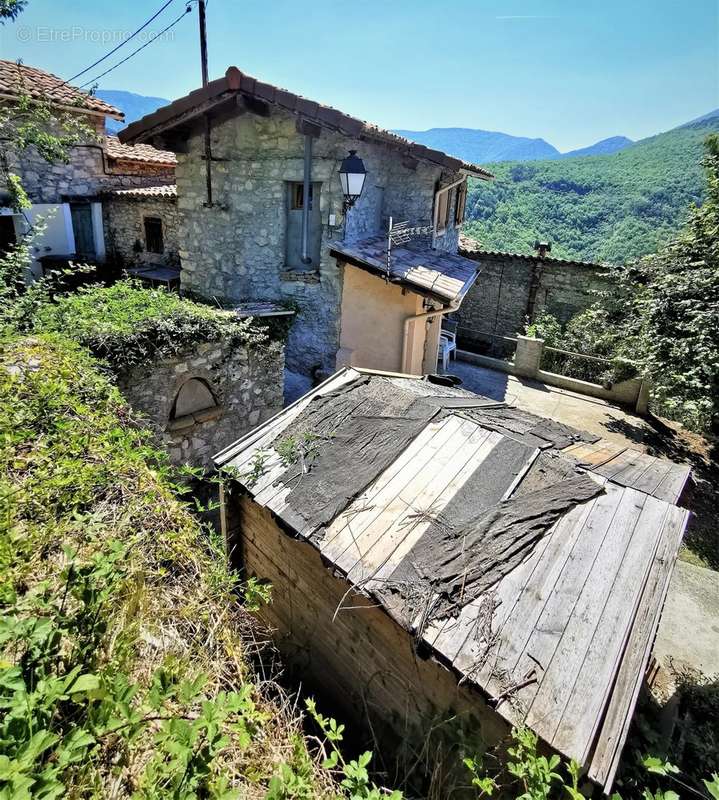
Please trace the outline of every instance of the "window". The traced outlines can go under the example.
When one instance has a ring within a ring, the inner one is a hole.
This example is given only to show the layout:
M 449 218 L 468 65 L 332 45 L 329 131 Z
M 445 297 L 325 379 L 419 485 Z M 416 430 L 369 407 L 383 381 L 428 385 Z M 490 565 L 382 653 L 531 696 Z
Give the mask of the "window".
M 217 403 L 208 385 L 204 380 L 197 378 L 191 378 L 182 385 L 176 397 L 170 416 L 171 420 L 184 416 L 215 407 Z
M 464 222 L 467 194 L 467 182 L 466 180 L 458 186 L 456 192 L 455 215 L 455 225 L 460 225 Z
M 303 203 L 303 196 L 304 184 L 301 182 L 293 182 L 291 185 L 291 210 L 302 210 L 304 206 Z M 309 205 L 310 211 L 312 210 L 313 190 L 313 186 L 310 184 L 309 191 Z
M 14 218 L 12 215 L 0 215 L 0 257 L 8 252 L 17 242 Z
M 444 233 L 447 227 L 449 218 L 450 194 L 449 190 L 440 190 L 435 196 L 435 208 L 434 227 L 436 236 Z
M 164 252 L 164 246 L 162 220 L 157 217 L 145 217 L 144 220 L 145 235 L 146 249 L 148 253 L 161 254 Z

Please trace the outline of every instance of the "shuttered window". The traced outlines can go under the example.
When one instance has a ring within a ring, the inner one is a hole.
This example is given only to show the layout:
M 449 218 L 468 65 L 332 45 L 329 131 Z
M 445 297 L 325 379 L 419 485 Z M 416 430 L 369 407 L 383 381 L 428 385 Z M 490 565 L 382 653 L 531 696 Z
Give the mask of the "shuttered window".
M 445 232 L 449 221 L 450 190 L 442 190 L 437 193 L 435 197 L 435 215 L 434 226 L 436 235 L 440 235 Z
M 459 225 L 462 224 L 465 218 L 465 214 L 467 194 L 467 182 L 466 180 L 458 186 L 456 192 L 455 215 L 455 225 Z

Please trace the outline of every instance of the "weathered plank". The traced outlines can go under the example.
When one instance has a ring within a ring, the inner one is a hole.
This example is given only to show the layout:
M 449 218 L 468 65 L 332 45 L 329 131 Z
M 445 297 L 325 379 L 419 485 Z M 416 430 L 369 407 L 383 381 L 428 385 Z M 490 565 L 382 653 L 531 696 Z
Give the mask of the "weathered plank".
M 647 580 L 644 585 L 627 644 L 624 651 L 605 716 L 602 722 L 589 770 L 589 777 L 605 787 L 606 794 L 610 791 L 632 718 L 631 711 L 636 702 L 651 652 L 654 637 L 668 589 L 677 554 L 689 517 L 689 511 L 672 506 L 668 512 L 663 531 Z
M 357 557 L 361 556 L 358 539 L 385 511 L 388 505 L 424 467 L 460 431 L 462 436 L 470 436 L 474 428 L 456 416 L 452 415 L 439 422 L 431 422 L 427 427 L 393 463 L 334 521 L 329 525 L 320 544 L 320 550 L 325 558 L 336 564 L 350 549 Z
M 656 532 L 666 511 L 666 504 L 632 490 L 623 489 L 618 511 L 589 572 L 554 653 L 546 667 L 526 720 L 544 738 L 554 744 L 560 731 L 563 751 L 583 764 L 591 739 L 592 726 L 602 706 L 606 687 L 610 685 L 618 653 L 623 643 L 624 633 L 632 619 L 639 588 L 643 580 L 656 547 Z M 582 709 L 580 719 L 576 719 L 577 709 Z M 577 686 L 581 694 L 578 699 L 574 691 Z M 570 697 L 578 700 L 572 708 Z
M 365 580 L 376 573 L 387 561 L 399 543 L 407 539 L 417 540 L 428 527 L 429 522 L 411 519 L 410 515 L 428 512 L 435 514 L 441 511 L 451 495 L 440 501 L 440 495 L 460 472 L 465 479 L 472 472 L 461 472 L 466 463 L 486 444 L 484 455 L 492 450 L 499 438 L 474 423 L 463 421 L 459 429 L 441 451 L 437 453 L 391 501 L 376 519 L 357 539 L 359 557 L 352 556 L 351 563 L 342 556 L 337 563 L 348 573 L 348 579 L 354 582 Z

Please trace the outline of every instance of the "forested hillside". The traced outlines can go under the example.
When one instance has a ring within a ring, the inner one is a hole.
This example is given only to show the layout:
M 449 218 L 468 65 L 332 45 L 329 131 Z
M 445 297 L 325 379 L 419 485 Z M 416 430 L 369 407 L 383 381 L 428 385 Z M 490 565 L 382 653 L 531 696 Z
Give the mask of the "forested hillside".
M 487 248 L 531 253 L 536 238 L 552 240 L 552 255 L 616 263 L 655 252 L 677 232 L 686 220 L 690 202 L 701 202 L 704 180 L 701 162 L 703 141 L 708 133 L 719 130 L 719 110 L 700 120 L 644 140 L 614 154 L 525 163 L 509 162 L 486 165 L 496 176 L 495 182 L 471 181 L 467 207 L 466 234 L 480 241 Z

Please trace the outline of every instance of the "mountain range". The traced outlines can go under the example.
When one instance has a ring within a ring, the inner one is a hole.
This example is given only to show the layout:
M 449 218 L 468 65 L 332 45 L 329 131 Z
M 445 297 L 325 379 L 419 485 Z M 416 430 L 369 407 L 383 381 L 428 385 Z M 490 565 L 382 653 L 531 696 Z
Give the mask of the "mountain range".
M 161 98 L 143 95 L 121 90 L 105 90 L 97 89 L 95 95 L 100 99 L 120 109 L 125 114 L 125 122 L 107 119 L 106 126 L 109 133 L 115 134 L 124 127 L 146 115 L 152 113 L 160 107 L 169 104 L 169 100 Z
M 691 203 L 702 201 L 705 185 L 702 167 L 703 141 L 708 133 L 719 132 L 719 108 L 673 129 L 636 142 L 622 136 L 610 137 L 585 148 L 562 153 L 543 139 L 514 136 L 504 133 L 452 127 L 423 131 L 397 130 L 403 136 L 487 167 L 497 178 L 493 181 L 470 181 L 464 232 L 491 249 L 530 253 L 536 239 L 552 240 L 552 255 L 589 261 L 622 262 L 654 252 L 679 231 Z M 96 96 L 124 110 L 127 124 L 169 102 L 165 99 L 116 90 L 98 90 Z M 123 126 L 113 121 L 109 129 L 114 132 Z
M 475 163 L 560 159 L 578 156 L 604 154 L 616 152 L 632 144 L 632 140 L 623 136 L 616 136 L 605 139 L 587 147 L 563 153 L 544 139 L 516 136 L 504 133 L 467 128 L 434 128 L 424 131 L 397 129 L 394 132 L 414 141 Z

